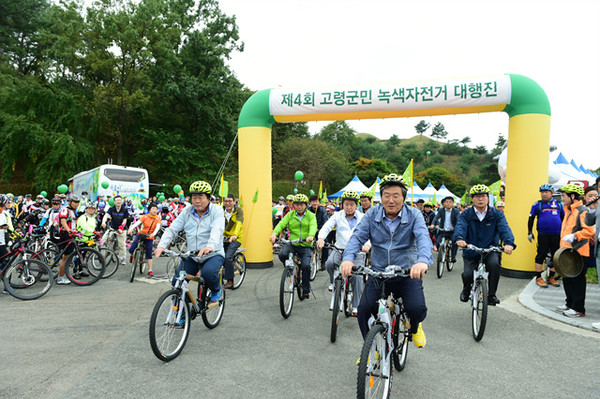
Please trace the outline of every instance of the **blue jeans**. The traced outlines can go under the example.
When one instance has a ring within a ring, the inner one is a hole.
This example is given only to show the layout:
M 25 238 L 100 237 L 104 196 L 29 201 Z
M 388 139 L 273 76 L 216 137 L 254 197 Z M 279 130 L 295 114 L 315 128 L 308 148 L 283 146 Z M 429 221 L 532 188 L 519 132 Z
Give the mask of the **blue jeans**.
M 240 242 L 236 240 L 230 243 L 224 243 L 225 250 L 224 269 L 224 280 L 234 280 L 234 271 L 233 258 L 236 251 L 241 246 Z
M 386 298 L 390 292 L 395 296 L 402 298 L 404 307 L 411 324 L 410 333 L 417 333 L 419 323 L 426 319 L 427 311 L 422 284 L 422 280 L 401 277 L 397 277 L 386 281 Z M 374 278 L 369 278 L 365 286 L 358 309 L 357 317 L 360 330 L 364 340 L 369 330 L 368 321 L 371 315 L 376 316 L 378 311 L 378 302 L 382 287 L 382 281 Z
M 208 258 L 204 261 L 199 263 L 191 258 L 188 258 L 181 262 L 172 281 L 173 286 L 181 270 L 185 269 L 185 273 L 192 275 L 196 275 L 200 269 L 201 271 L 201 276 L 206 282 L 211 291 L 215 292 L 221 289 L 219 273 L 224 260 L 223 256 L 219 255 L 215 255 Z
M 311 247 L 294 246 L 290 244 L 286 244 L 284 248 L 280 251 L 279 256 L 280 261 L 285 265 L 285 263 L 288 258 L 291 251 L 299 256 L 301 262 L 302 276 L 302 287 L 304 292 L 310 292 L 310 263 L 312 252 Z

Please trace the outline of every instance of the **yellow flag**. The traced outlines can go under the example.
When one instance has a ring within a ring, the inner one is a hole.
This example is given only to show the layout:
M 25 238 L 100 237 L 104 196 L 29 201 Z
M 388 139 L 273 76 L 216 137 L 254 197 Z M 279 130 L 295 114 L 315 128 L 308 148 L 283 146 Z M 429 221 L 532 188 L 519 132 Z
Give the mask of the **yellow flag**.
M 404 172 L 402 176 L 406 182 L 410 184 L 411 187 L 413 184 L 413 160 L 412 158 L 409 164 Z
M 323 188 L 322 181 L 320 181 L 320 184 L 318 192 L 318 197 L 321 198 L 322 196 L 323 190 L 322 190 Z

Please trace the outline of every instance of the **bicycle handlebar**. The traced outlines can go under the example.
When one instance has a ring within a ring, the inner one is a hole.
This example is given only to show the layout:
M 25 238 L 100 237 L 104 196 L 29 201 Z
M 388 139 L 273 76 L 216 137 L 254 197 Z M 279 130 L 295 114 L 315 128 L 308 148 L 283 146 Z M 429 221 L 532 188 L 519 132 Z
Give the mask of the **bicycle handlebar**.
M 365 274 L 372 277 L 379 278 L 410 277 L 410 268 L 406 268 L 401 266 L 393 265 L 388 265 L 383 272 L 378 272 L 366 267 L 362 266 L 355 266 L 352 268 L 353 274 Z
M 280 242 L 286 244 L 288 243 L 293 244 L 306 242 L 306 239 L 302 239 L 292 240 L 292 241 L 285 239 L 281 238 L 277 240 Z
M 485 254 L 493 252 L 500 252 L 498 253 L 504 252 L 504 249 L 500 247 L 496 246 L 492 246 L 487 248 L 480 248 L 471 244 L 467 244 L 467 246 L 463 248 L 460 249 L 465 250 L 471 250 L 477 252 L 483 253 Z

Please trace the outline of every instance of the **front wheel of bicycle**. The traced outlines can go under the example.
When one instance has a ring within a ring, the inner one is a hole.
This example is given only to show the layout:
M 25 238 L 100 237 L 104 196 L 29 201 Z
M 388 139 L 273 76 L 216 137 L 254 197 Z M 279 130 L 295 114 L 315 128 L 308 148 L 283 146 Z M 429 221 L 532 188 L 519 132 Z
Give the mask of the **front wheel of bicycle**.
M 319 263 L 318 251 L 315 249 L 312 254 L 311 258 L 310 269 L 310 281 L 314 281 L 316 277 L 317 271 L 318 271 Z
M 137 247 L 134 251 L 133 257 L 133 261 L 131 265 L 130 277 L 129 281 L 131 282 L 129 283 L 133 282 L 138 264 L 142 261 L 144 261 L 140 258 L 142 257 L 142 253 Z
M 351 317 L 353 314 L 353 297 L 352 284 L 350 283 L 350 279 L 346 279 L 345 281 L 345 285 L 343 303 L 344 313 L 346 317 Z M 359 277 L 353 277 L 356 278 L 361 278 Z
M 106 267 L 105 268 L 105 272 L 102 278 L 108 278 L 115 274 L 119 266 L 119 262 L 117 254 L 111 249 L 102 247 L 99 252 L 103 255 Z
M 440 278 L 443 276 L 444 266 L 444 261 L 443 257 L 444 251 L 445 250 L 442 245 L 438 250 L 438 254 L 436 263 L 437 277 Z
M 280 286 L 279 301 L 280 305 L 280 309 L 281 315 L 285 318 L 289 317 L 292 311 L 294 299 L 294 283 L 293 268 L 288 267 L 284 267 L 281 279 Z
M 232 288 L 234 290 L 240 287 L 245 278 L 246 272 L 246 261 L 245 257 L 243 253 L 240 253 L 235 256 L 233 261 L 234 271 L 234 284 Z
M 30 300 L 39 298 L 48 292 L 52 286 L 53 282 L 52 273 L 50 267 L 41 261 L 33 259 L 23 259 L 14 263 L 5 270 L 3 280 L 5 289 L 9 294 L 18 299 L 25 300 Z
M 488 292 L 487 281 L 483 279 L 478 279 L 475 283 L 475 287 L 472 300 L 472 330 L 473 336 L 476 341 L 480 341 L 484 334 L 487 320 L 488 302 Z
M 211 291 L 207 286 L 202 290 L 201 299 L 201 303 L 200 305 L 202 314 L 202 318 L 204 323 L 207 328 L 212 329 L 218 326 L 222 318 L 224 310 L 226 298 L 226 290 L 223 288 L 221 288 L 222 297 L 217 301 L 213 302 L 211 300 Z
M 183 349 L 186 343 L 190 329 L 190 316 L 189 305 L 181 299 L 181 289 L 173 289 L 164 293 L 158 300 L 153 309 L 150 321 L 149 330 L 149 339 L 153 353 L 161 360 L 167 362 L 177 357 Z M 181 309 L 181 316 L 179 311 Z
M 448 245 L 446 251 L 445 260 L 446 268 L 448 271 L 452 271 L 453 267 L 454 264 L 452 263 L 451 252 L 452 245 Z
M 391 391 L 392 369 L 391 365 L 385 362 L 390 360 L 386 353 L 388 347 L 385 329 L 382 325 L 376 324 L 368 333 L 365 339 L 362 350 L 358 369 L 357 388 L 357 398 L 361 399 L 368 398 L 389 398 Z
M 101 253 L 93 248 L 87 247 L 83 247 L 72 252 L 67 259 L 65 266 L 65 273 L 67 277 L 73 284 L 81 286 L 89 286 L 101 279 L 105 272 L 105 262 Z
M 340 278 L 336 278 L 333 291 L 334 299 L 333 307 L 332 312 L 333 310 L 331 325 L 330 340 L 332 343 L 336 342 L 338 324 L 339 324 L 340 305 L 342 294 L 342 281 Z

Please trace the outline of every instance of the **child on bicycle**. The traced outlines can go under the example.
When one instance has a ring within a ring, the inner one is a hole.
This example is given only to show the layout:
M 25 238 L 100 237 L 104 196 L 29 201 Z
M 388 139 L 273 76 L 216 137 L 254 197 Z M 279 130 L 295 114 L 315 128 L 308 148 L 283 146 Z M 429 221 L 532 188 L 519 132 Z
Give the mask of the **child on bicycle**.
M 143 216 L 135 223 L 130 227 L 128 233 L 131 234 L 136 227 L 141 225 L 139 232 L 134 239 L 129 249 L 130 255 L 130 262 L 133 263 L 133 254 L 139 243 L 139 234 L 145 234 L 146 238 L 143 241 L 143 245 L 145 246 L 146 258 L 148 262 L 148 276 L 153 277 L 154 275 L 152 269 L 152 255 L 154 239 L 155 236 L 161 228 L 161 219 L 158 215 L 158 207 L 155 203 L 149 204 L 149 213 Z

